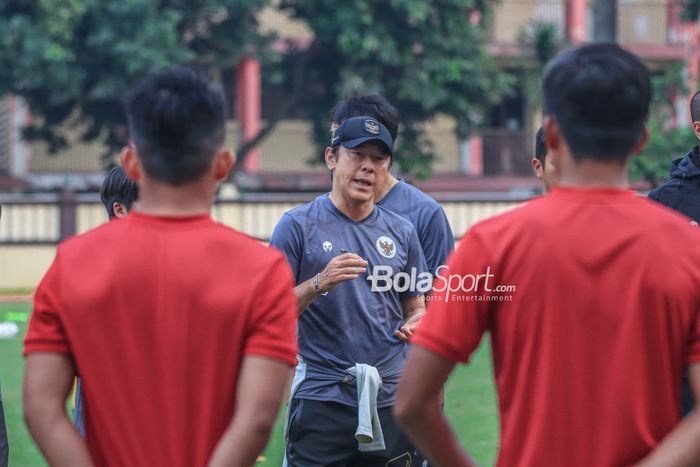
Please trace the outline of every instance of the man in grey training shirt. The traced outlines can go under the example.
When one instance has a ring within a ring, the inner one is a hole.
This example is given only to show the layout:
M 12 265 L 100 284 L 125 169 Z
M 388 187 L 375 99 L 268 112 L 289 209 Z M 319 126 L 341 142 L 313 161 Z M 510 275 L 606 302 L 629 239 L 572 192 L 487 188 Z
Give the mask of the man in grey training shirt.
M 387 172 L 383 180 L 379 180 L 375 187 L 375 203 L 383 208 L 395 213 L 408 220 L 415 227 L 430 272 L 435 276 L 438 267 L 444 263 L 455 247 L 453 234 L 442 206 L 433 199 L 414 186 L 394 177 L 391 173 Z M 394 141 L 396 141 L 399 125 L 398 111 L 386 98 L 377 94 L 365 94 L 351 97 L 337 103 L 331 111 L 331 134 L 348 118 L 364 115 L 373 117 L 387 128 Z
M 388 170 L 386 176 L 376 184 L 375 195 L 375 203 L 385 209 L 395 213 L 409 221 L 415 227 L 429 270 L 435 277 L 439 272 L 438 267 L 444 264 L 455 247 L 453 234 L 442 206 L 433 199 L 414 186 L 394 177 Z M 397 109 L 383 96 L 376 94 L 363 94 L 350 97 L 337 103 L 331 111 L 331 135 L 348 118 L 364 115 L 372 116 L 385 126 L 395 142 L 398 133 L 399 117 Z M 421 467 L 427 467 L 428 463 L 420 453 L 415 453 L 415 464 Z
M 398 428 L 391 414 L 396 384 L 403 369 L 408 347 L 407 341 L 425 312 L 423 293 L 431 287 L 431 279 L 414 226 L 400 216 L 375 206 L 374 195 L 377 182 L 387 176 L 394 141 L 386 128 L 374 118 L 361 116 L 346 120 L 337 130 L 325 155 L 326 164 L 333 174 L 333 191 L 285 214 L 273 231 L 271 245 L 285 252 L 295 278 L 299 312 L 299 364 L 296 369 L 286 427 L 286 464 L 290 466 L 349 465 L 365 466 L 412 465 L 415 449 Z

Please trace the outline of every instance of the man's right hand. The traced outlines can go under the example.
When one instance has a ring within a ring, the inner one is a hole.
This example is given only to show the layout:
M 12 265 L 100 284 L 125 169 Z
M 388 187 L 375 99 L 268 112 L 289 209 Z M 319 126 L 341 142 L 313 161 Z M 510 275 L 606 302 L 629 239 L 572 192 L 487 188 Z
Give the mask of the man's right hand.
M 340 283 L 358 278 L 360 274 L 366 272 L 367 261 L 366 261 L 356 254 L 352 253 L 345 253 L 331 259 L 322 272 L 319 273 L 318 280 L 319 289 L 323 292 L 327 292 L 333 289 Z

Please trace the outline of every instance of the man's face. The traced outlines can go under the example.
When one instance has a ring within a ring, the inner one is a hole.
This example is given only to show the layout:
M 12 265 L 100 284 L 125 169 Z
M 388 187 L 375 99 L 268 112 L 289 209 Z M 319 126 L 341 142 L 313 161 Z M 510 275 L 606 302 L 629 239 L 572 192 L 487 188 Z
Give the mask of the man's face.
M 374 199 L 374 192 L 378 184 L 388 176 L 390 161 L 390 156 L 382 144 L 375 141 L 369 141 L 351 150 L 339 145 L 336 157 L 331 154 L 327 157 L 327 165 L 333 172 L 333 186 L 334 190 L 338 189 L 342 195 L 356 202 L 363 203 Z
M 387 184 L 387 179 L 390 175 L 391 159 L 389 159 L 389 165 L 387 171 L 379 171 L 376 173 L 375 194 L 377 198 L 381 197 L 384 193 L 384 188 Z M 335 132 L 341 125 L 335 122 L 331 122 L 330 129 L 331 139 L 335 134 Z
M 536 176 L 543 181 L 545 192 L 549 192 L 552 187 L 557 185 L 558 180 L 558 176 L 556 172 L 556 168 L 553 164 L 551 155 L 547 153 L 544 158 L 544 165 L 539 159 L 535 158 L 532 159 L 532 165 Z

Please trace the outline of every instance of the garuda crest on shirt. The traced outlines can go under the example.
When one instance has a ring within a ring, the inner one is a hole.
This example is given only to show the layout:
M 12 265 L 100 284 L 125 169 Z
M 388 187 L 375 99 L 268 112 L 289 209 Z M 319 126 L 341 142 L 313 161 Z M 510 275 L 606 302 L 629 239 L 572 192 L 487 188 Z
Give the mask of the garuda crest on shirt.
M 376 244 L 377 249 L 381 255 L 387 258 L 393 258 L 396 254 L 396 246 L 393 240 L 386 236 L 382 236 L 377 239 Z

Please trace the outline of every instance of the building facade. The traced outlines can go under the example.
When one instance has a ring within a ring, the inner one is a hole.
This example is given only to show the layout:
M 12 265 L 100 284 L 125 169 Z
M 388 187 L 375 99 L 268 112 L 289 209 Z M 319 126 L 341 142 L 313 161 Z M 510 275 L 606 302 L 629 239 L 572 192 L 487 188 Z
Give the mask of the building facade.
M 530 189 L 538 186 L 531 176 L 530 165 L 533 137 L 542 115 L 522 86 L 515 86 L 513 93 L 488 112 L 483 130 L 468 141 L 459 141 L 454 130 L 456 124 L 452 119 L 439 117 L 426 124 L 437 155 L 433 168 L 433 180 L 424 184 L 429 191 L 495 190 Z M 697 23 L 683 22 L 679 19 L 680 7 L 676 0 L 617 0 L 617 41 L 641 57 L 653 72 L 661 73 L 671 65 L 680 64 L 684 67 L 690 90 L 697 89 L 700 60 Z M 488 17 L 489 50 L 502 69 L 517 76 L 533 66 L 532 53 L 521 44 L 523 32 L 538 25 L 550 25 L 563 43 L 576 44 L 593 40 L 593 0 L 500 0 Z M 45 143 L 32 143 L 30 147 L 22 144 L 18 130 L 28 117 L 15 98 L 7 98 L 0 105 L 0 177 L 16 177 L 30 180 L 35 186 L 46 189 L 68 184 L 77 189 L 84 189 L 99 182 L 102 166 L 100 155 L 103 150 L 99 143 L 83 143 L 76 136 L 67 150 L 51 156 Z M 246 159 L 245 172 L 240 180 L 247 190 L 318 191 L 325 189 L 329 182 L 322 165 L 308 163 L 317 156 L 310 123 L 300 119 L 288 119 L 279 123 L 276 128 Z M 260 64 L 249 57 L 238 64 L 235 94 L 235 120 L 230 122 L 227 137 L 229 148 L 254 137 L 265 122 L 265 103 Z M 312 34 L 305 25 L 286 16 L 272 5 L 263 11 L 259 17 L 261 29 L 276 31 L 281 38 L 303 45 L 311 42 Z M 677 96 L 678 110 L 674 123 L 685 123 L 687 96 Z

